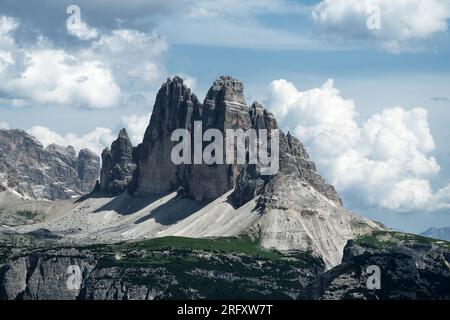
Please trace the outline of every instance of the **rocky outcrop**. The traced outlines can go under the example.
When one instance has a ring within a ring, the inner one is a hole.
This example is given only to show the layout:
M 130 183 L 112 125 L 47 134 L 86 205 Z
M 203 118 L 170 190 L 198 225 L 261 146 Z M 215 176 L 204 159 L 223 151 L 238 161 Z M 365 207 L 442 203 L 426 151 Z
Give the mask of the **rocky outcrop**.
M 99 158 L 96 154 L 88 149 L 81 149 L 78 155 L 78 175 L 80 179 L 80 185 L 82 193 L 86 193 L 91 192 L 95 184 L 95 182 L 99 176 L 99 166 L 100 168 Z
M 65 147 L 52 144 L 44 148 L 40 142 L 22 130 L 0 130 L 0 183 L 3 187 L 12 189 L 26 197 L 37 199 L 65 199 L 77 196 L 90 192 L 94 187 L 100 171 L 100 160 L 98 156 L 86 149 L 80 151 L 78 157 L 72 146 Z
M 188 239 L 166 238 L 117 244 L 113 246 L 107 244 L 73 247 L 57 247 L 49 240 L 40 240 L 35 236 L 14 235 L 6 240 L 0 236 L 0 299 L 37 300 L 79 299 L 110 300 L 193 299 L 317 299 L 336 300 L 355 299 L 450 299 L 450 293 L 450 243 L 399 233 L 380 232 L 349 242 L 346 247 L 343 263 L 325 273 L 322 261 L 307 253 L 296 251 L 285 253 L 261 250 L 249 238 L 205 239 Z M 366 286 L 373 274 L 368 267 L 379 267 L 379 289 Z
M 182 188 L 184 194 L 198 200 L 215 199 L 231 189 L 238 188 L 234 198 L 236 205 L 241 205 L 263 191 L 261 180 L 268 182 L 260 174 L 258 165 L 218 164 L 209 165 L 204 163 L 189 165 L 174 165 L 170 158 L 172 149 L 178 142 L 171 141 L 171 134 L 176 129 L 186 129 L 194 134 L 194 121 L 201 121 L 202 134 L 209 129 L 218 129 L 225 136 L 226 129 L 278 129 L 274 115 L 255 102 L 249 108 L 245 100 L 243 83 L 230 77 L 221 77 L 214 82 L 202 105 L 178 76 L 163 84 L 158 93 L 150 122 L 141 145 L 137 171 L 133 183 L 132 194 L 138 196 L 154 193 L 165 193 Z M 290 135 L 282 134 L 281 145 L 281 164 L 285 174 L 289 174 L 294 171 L 318 191 L 333 201 L 340 203 L 340 199 L 332 186 L 328 185 L 317 173 L 315 166 L 298 140 Z M 247 176 L 241 178 L 239 186 L 236 184 L 241 173 Z M 203 142 L 202 151 L 208 143 Z M 193 136 L 190 141 L 194 144 Z M 191 162 L 195 161 L 191 155 Z
M 139 196 L 151 193 L 166 193 L 181 188 L 184 195 L 199 200 L 210 200 L 215 199 L 236 186 L 236 181 L 243 167 L 235 164 L 209 165 L 203 163 L 191 165 L 174 165 L 171 160 L 171 150 L 178 142 L 171 141 L 171 134 L 176 129 L 187 129 L 192 133 L 191 141 L 194 145 L 194 121 L 200 121 L 202 125 L 200 136 L 208 129 L 217 129 L 224 133 L 226 129 L 248 129 L 252 127 L 250 109 L 246 106 L 242 83 L 230 77 L 221 77 L 216 80 L 208 92 L 203 104 L 200 104 L 196 96 L 186 87 L 181 78 L 175 77 L 164 84 L 158 93 L 149 126 L 145 134 L 143 143 L 140 147 L 140 154 L 137 173 L 134 179 L 132 194 Z M 194 162 L 193 147 L 190 159 Z M 203 142 L 201 150 L 208 144 Z
M 244 96 L 244 85 L 239 81 L 230 77 L 219 77 L 213 84 L 209 90 L 202 106 L 202 134 L 209 129 L 217 129 L 225 136 L 226 129 L 241 129 L 246 130 L 251 128 L 250 115 Z M 197 200 L 210 199 L 214 199 L 220 196 L 226 192 L 235 188 L 237 179 L 240 173 L 244 169 L 244 165 L 232 164 L 218 164 L 210 165 L 203 163 L 189 167 L 190 173 L 183 185 L 185 193 Z M 224 142 L 223 149 L 226 158 L 226 147 Z M 203 150 L 209 142 L 203 144 Z
M 39 253 L 21 257 L 0 267 L 0 299 L 7 300 L 75 300 L 79 294 L 79 288 L 73 287 L 67 284 L 70 281 L 69 276 L 79 276 L 73 273 L 74 269 L 70 269 L 70 266 L 76 266 L 82 271 L 87 272 L 95 266 L 95 261 L 93 255 L 88 252 L 72 249 L 63 249 L 49 252 L 43 255 Z
M 139 300 L 172 299 L 294 299 L 298 294 L 299 290 L 308 284 L 323 271 L 323 263 L 307 254 L 295 253 L 286 256 L 255 250 L 254 253 L 239 252 L 239 245 L 253 245 L 245 241 L 235 239 L 236 249 L 228 252 L 220 250 L 202 249 L 203 241 L 207 247 L 208 240 L 194 240 L 199 249 L 191 249 L 176 241 L 171 244 L 169 239 L 162 239 L 170 244 L 171 249 L 158 245 L 158 240 L 119 245 L 113 250 L 107 245 L 72 248 L 39 249 L 27 255 L 24 247 L 20 256 L 0 260 L 0 299 L 37 300 Z M 218 248 L 230 244 L 230 239 L 225 240 L 217 239 L 212 243 Z M 268 256 L 259 256 L 258 254 L 264 253 Z M 283 270 L 283 272 L 274 272 L 274 270 Z
M 345 248 L 345 252 L 342 264 L 326 272 L 318 277 L 299 295 L 298 299 L 323 299 L 327 300 L 360 299 L 393 300 L 450 299 L 450 243 L 442 241 L 434 241 L 429 238 L 395 232 L 376 232 L 374 233 L 348 242 Z M 367 284 L 375 284 L 374 280 L 379 283 L 379 287 L 372 287 Z M 380 273 L 374 274 L 374 267 L 378 269 Z
M 186 86 L 180 77 L 174 77 L 163 84 L 156 97 L 149 125 L 145 133 L 142 144 L 139 147 L 139 151 L 137 164 L 138 168 L 133 179 L 132 187 L 130 191 L 133 195 L 140 196 L 146 195 L 154 193 L 161 194 L 176 190 L 181 186 L 183 178 L 187 175 L 186 166 L 182 165 L 178 166 L 171 161 L 171 152 L 176 143 L 171 140 L 171 134 L 176 129 L 183 129 L 192 130 L 193 122 L 200 119 L 201 109 L 201 105 L 196 97 Z
M 133 162 L 133 147 L 129 138 L 126 130 L 122 129 L 119 133 L 118 138 L 111 144 L 111 149 L 105 148 L 102 153 L 102 165 L 100 181 L 100 189 L 108 195 L 113 196 L 117 195 L 125 191 L 132 177 L 136 166 Z
M 138 166 L 129 192 L 136 197 L 156 193 L 162 194 L 178 190 L 181 195 L 200 201 L 216 199 L 231 190 L 235 190 L 230 198 L 234 206 L 239 207 L 258 197 L 258 209 L 261 213 L 261 218 L 252 230 L 259 230 L 262 246 L 284 250 L 300 250 L 311 251 L 323 258 L 328 268 L 340 263 L 346 242 L 360 232 L 383 227 L 366 219 L 355 217 L 343 208 L 341 200 L 333 186 L 329 185 L 318 173 L 315 165 L 298 139 L 279 130 L 279 171 L 273 175 L 263 175 L 260 163 L 254 164 L 226 164 L 205 164 L 202 159 L 200 164 L 194 162 L 193 152 L 195 148 L 195 121 L 201 123 L 201 134 L 210 129 L 217 129 L 226 137 L 226 129 L 267 129 L 269 138 L 268 145 L 268 153 L 272 154 L 272 137 L 278 127 L 275 117 L 260 104 L 256 102 L 248 107 L 245 100 L 243 83 L 230 77 L 221 77 L 215 81 L 201 104 L 178 76 L 166 82 L 159 90 L 149 126 L 139 150 Z M 171 150 L 178 142 L 170 141 L 173 130 L 181 128 L 188 129 L 191 135 L 191 164 L 175 165 L 171 160 Z M 200 143 L 203 151 L 211 141 Z M 223 143 L 224 156 L 230 152 Z M 237 149 L 235 145 L 234 157 Z

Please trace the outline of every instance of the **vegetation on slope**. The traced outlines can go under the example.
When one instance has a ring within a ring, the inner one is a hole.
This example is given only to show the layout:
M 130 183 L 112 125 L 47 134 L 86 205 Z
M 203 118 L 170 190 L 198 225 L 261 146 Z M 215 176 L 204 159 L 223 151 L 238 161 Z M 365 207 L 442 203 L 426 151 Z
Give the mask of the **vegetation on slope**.
M 412 245 L 435 245 L 446 249 L 450 249 L 450 242 L 442 240 L 438 240 L 418 235 L 412 234 L 393 231 L 374 231 L 374 232 L 360 237 L 355 240 L 356 243 L 364 247 L 379 249 L 388 249 L 397 246 L 401 244 Z

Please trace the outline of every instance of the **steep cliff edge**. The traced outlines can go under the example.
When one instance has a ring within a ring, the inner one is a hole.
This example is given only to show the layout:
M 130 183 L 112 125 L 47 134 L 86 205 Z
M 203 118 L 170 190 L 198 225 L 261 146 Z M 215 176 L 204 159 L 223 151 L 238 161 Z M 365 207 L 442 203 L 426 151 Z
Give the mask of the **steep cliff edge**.
M 201 105 L 196 97 L 186 86 L 180 77 L 174 77 L 163 84 L 156 97 L 149 125 L 145 133 L 142 144 L 139 147 L 139 153 L 137 161 L 137 169 L 132 182 L 130 193 L 136 196 L 143 196 L 156 193 L 162 194 L 177 190 L 182 183 L 182 179 L 185 174 L 186 167 L 182 165 L 178 166 L 171 161 L 171 152 L 176 143 L 171 140 L 171 134 L 176 129 L 186 129 L 191 131 L 194 121 L 200 119 Z
M 284 253 L 262 249 L 255 240 L 247 237 L 211 239 L 199 239 L 170 237 L 115 244 L 103 244 L 83 246 L 57 243 L 30 235 L 11 234 L 7 237 L 0 235 L 0 299 L 38 300 L 57 299 L 139 300 L 162 299 L 369 299 L 450 299 L 449 243 L 400 233 L 376 232 L 347 243 L 343 264 L 325 272 L 323 262 L 307 253 L 299 251 Z M 380 268 L 379 289 L 368 288 L 367 284 L 371 275 L 367 268 L 374 265 Z
M 194 239 L 172 237 L 112 245 L 70 246 L 57 245 L 28 236 L 10 235 L 6 242 L 0 238 L 0 299 L 39 300 L 55 299 L 74 300 L 94 299 L 100 300 L 204 299 L 294 299 L 302 289 L 323 271 L 323 264 L 320 260 L 301 252 L 285 255 L 261 249 L 255 241 L 248 238 Z M 23 249 L 19 252 L 5 252 L 5 248 L 17 247 L 18 241 Z

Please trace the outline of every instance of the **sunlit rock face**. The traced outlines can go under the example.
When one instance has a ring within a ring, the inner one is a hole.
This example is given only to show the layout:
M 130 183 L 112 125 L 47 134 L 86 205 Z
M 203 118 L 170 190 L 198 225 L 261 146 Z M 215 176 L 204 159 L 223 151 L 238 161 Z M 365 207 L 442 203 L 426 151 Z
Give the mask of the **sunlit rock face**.
M 98 156 L 86 149 L 81 150 L 77 156 L 73 146 L 61 146 L 52 144 L 44 148 L 42 144 L 36 139 L 22 130 L 0 130 L 0 184 L 3 189 L 11 189 L 28 198 L 35 199 L 46 199 L 50 200 L 65 199 L 82 195 L 91 191 L 94 187 L 100 171 L 100 160 Z
M 174 77 L 163 84 L 157 95 L 149 125 L 145 133 L 142 144 L 139 147 L 139 155 L 137 160 L 138 168 L 133 180 L 130 193 L 136 196 L 142 196 L 154 193 L 163 194 L 177 189 L 182 184 L 181 182 L 186 173 L 186 169 L 184 165 L 178 166 L 171 161 L 171 151 L 177 142 L 171 141 L 171 134 L 176 129 L 184 129 L 191 130 L 194 120 L 199 120 L 201 115 L 201 105 L 195 95 L 187 88 L 182 79 L 178 77 Z

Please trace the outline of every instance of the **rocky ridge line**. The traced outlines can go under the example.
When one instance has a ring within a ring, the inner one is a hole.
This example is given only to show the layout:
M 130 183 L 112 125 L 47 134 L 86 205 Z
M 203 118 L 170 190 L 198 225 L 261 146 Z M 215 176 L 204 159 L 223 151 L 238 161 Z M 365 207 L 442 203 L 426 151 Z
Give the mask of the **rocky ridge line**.
M 28 198 L 35 199 L 46 199 L 50 200 L 65 199 L 78 196 L 92 191 L 98 178 L 100 169 L 100 158 L 88 149 L 83 149 L 77 154 L 72 146 L 61 146 L 52 144 L 44 148 L 42 144 L 33 137 L 22 130 L 0 130 L 0 184 L 4 190 L 11 189 Z

